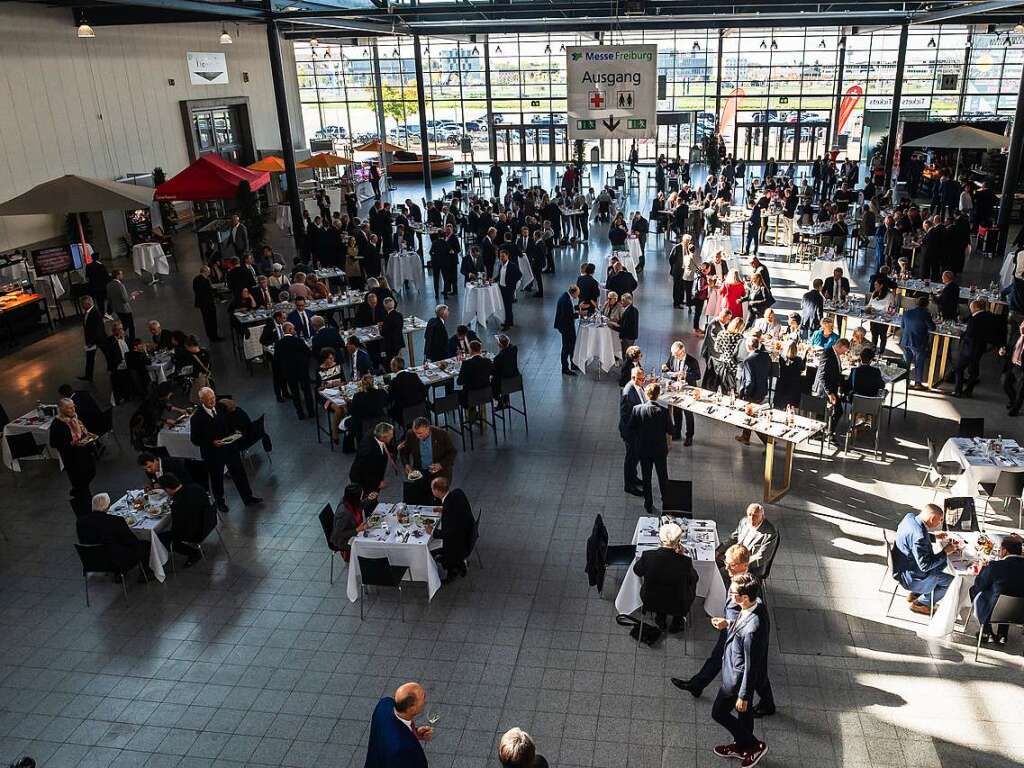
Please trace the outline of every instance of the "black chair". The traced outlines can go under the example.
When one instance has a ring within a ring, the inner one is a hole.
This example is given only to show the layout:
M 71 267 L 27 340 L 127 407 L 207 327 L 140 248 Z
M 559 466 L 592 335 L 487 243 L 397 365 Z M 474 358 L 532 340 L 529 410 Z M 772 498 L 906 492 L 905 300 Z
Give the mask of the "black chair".
M 523 416 L 526 433 L 529 433 L 526 399 L 522 375 L 512 377 L 501 379 L 499 387 L 499 393 L 496 397 L 493 412 L 495 420 L 500 418 L 502 423 L 503 437 L 505 436 L 506 422 L 512 411 Z M 521 409 L 512 405 L 510 394 L 520 393 L 522 400 L 522 405 Z
M 409 571 L 409 566 L 393 566 L 387 557 L 375 558 L 361 557 L 357 557 L 360 574 L 360 620 L 364 619 L 364 604 L 366 596 L 366 587 L 371 586 L 385 587 L 397 589 L 402 620 L 404 623 L 404 606 L 402 602 L 402 590 L 401 583 Z
M 333 579 L 335 554 L 340 554 L 342 550 L 333 543 L 332 538 L 334 522 L 334 514 L 332 506 L 328 502 L 321 510 L 318 516 L 326 541 L 328 547 L 331 552 L 330 563 L 330 582 L 333 586 Z
M 1001 624 L 1024 626 L 1024 597 L 1017 597 L 1004 594 L 999 594 L 988 623 L 992 625 Z M 982 635 L 984 630 L 984 624 L 980 624 L 979 628 L 976 647 L 975 662 L 978 660 Z M 977 617 L 977 606 L 975 597 L 974 612 Z
M 933 473 L 937 476 L 933 488 L 933 501 L 941 483 L 946 481 L 963 473 L 965 468 L 957 461 L 938 461 L 936 449 L 930 436 L 926 440 L 928 452 L 928 470 L 922 482 L 921 488 L 927 483 Z
M 253 460 L 248 451 L 258 443 L 261 443 L 264 451 L 269 463 L 272 464 L 271 452 L 273 448 L 272 443 L 269 436 L 266 432 L 265 423 L 265 413 L 253 421 L 249 426 L 248 433 L 243 439 L 240 446 L 240 452 L 244 460 L 248 460 L 253 469 Z
M 826 428 L 817 434 L 817 438 L 820 442 L 819 460 L 823 458 L 825 445 L 827 441 L 828 430 L 827 426 L 830 415 L 829 410 L 830 406 L 828 402 L 827 398 L 806 393 L 802 393 L 800 398 L 799 409 L 802 415 L 821 421 L 826 422 Z
M 463 453 L 466 449 L 466 433 L 468 428 L 471 448 L 473 447 L 472 429 L 465 424 L 456 392 L 451 392 L 435 399 L 431 406 L 435 425 L 459 435 L 462 441 Z M 449 423 L 449 415 L 456 424 Z
M 979 532 L 979 525 L 973 497 L 950 497 L 944 500 L 944 514 L 942 524 L 942 531 L 962 531 Z
M 692 489 L 692 481 L 678 480 L 669 479 L 666 486 L 662 491 L 662 502 L 663 510 L 666 514 L 670 513 L 675 516 L 691 519 L 693 518 Z
M 636 545 L 632 544 L 627 545 L 608 545 L 606 549 L 604 561 L 605 568 L 614 566 L 630 568 L 636 559 Z
M 408 430 L 415 419 L 421 417 L 430 418 L 430 405 L 425 401 L 414 405 L 403 408 L 401 422 L 400 426 L 403 431 Z
M 470 548 L 466 559 L 475 552 L 478 560 L 478 565 L 483 569 L 482 559 L 477 545 L 479 540 L 480 525 L 482 514 L 482 509 L 478 508 L 474 518 L 474 525 L 470 537 Z
M 127 570 L 120 569 L 114 562 L 107 545 L 103 544 L 88 545 L 76 543 L 75 548 L 82 565 L 87 607 L 91 607 L 88 585 L 88 575 L 96 573 L 111 574 L 120 579 L 126 600 L 128 596 L 125 575 L 138 566 L 148 584 L 141 558 L 137 563 Z
M 483 434 L 485 425 L 490 426 L 494 439 L 495 445 L 497 445 L 496 420 L 494 414 L 493 390 L 490 385 L 473 390 L 465 391 L 466 398 L 463 421 L 468 424 L 471 436 L 473 422 L 479 425 L 481 437 Z M 468 420 L 468 409 L 476 407 L 476 418 Z M 488 407 L 491 411 L 491 416 L 489 420 L 487 415 Z
M 958 427 L 957 437 L 968 438 L 983 437 L 984 433 L 984 428 L 985 418 L 961 418 Z
M 896 576 L 894 565 L 894 556 L 895 544 L 891 545 L 888 544 L 888 539 L 886 538 L 886 545 L 887 560 L 886 562 L 887 572 L 893 583 L 891 598 L 885 614 L 886 618 L 890 617 L 891 608 L 900 589 L 905 589 L 899 581 Z M 930 594 L 929 609 L 929 621 L 934 612 L 934 588 Z
M 882 410 L 886 401 L 886 396 L 874 397 L 869 397 L 854 394 L 852 400 L 849 415 L 849 427 L 847 431 L 844 448 L 844 452 L 849 452 L 850 438 L 856 431 L 870 423 L 870 427 L 874 434 L 874 458 L 878 460 Z M 857 416 L 870 417 L 870 422 L 863 422 L 858 423 Z M 885 455 L 883 450 L 883 459 Z
M 172 570 L 176 570 L 174 566 L 173 547 L 175 541 L 185 544 L 198 550 L 201 559 L 205 559 L 205 553 L 203 549 L 202 544 L 209 536 L 212 532 L 216 532 L 218 538 L 221 546 L 230 561 L 231 557 L 230 552 L 225 543 L 218 527 L 218 516 L 214 515 L 204 529 L 201 536 L 197 537 L 197 541 L 188 541 L 184 539 L 175 538 L 173 528 L 172 529 L 171 551 L 169 554 Z

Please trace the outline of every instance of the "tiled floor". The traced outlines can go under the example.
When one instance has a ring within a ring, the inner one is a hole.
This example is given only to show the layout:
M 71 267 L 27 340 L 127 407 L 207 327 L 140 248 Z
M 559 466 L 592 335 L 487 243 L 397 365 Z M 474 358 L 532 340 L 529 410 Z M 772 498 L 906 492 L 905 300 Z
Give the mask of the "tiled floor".
M 244 510 L 231 488 L 225 534 L 232 560 L 212 546 L 209 560 L 158 585 L 130 585 L 127 601 L 115 585 L 96 579 L 91 609 L 85 607 L 64 478 L 50 465 L 33 466 L 18 479 L 3 471 L 0 553 L 0 762 L 30 753 L 44 766 L 362 766 L 368 718 L 377 698 L 405 680 L 420 680 L 441 719 L 428 753 L 431 766 L 492 766 L 497 734 L 516 724 L 531 732 L 552 766 L 698 766 L 722 764 L 709 749 L 725 735 L 709 718 L 710 694 L 697 701 L 673 688 L 667 678 L 694 673 L 713 643 L 713 632 L 702 618 L 689 636 L 638 653 L 614 617 L 615 572 L 603 597 L 586 586 L 584 543 L 596 513 L 604 515 L 614 543 L 628 541 L 642 504 L 621 492 L 621 444 L 615 428 L 617 396 L 612 377 L 566 379 L 559 375 L 557 335 L 551 329 L 554 301 L 585 258 L 608 252 L 598 230 L 589 248 L 564 249 L 544 300 L 520 299 L 515 336 L 529 399 L 530 434 L 520 425 L 496 447 L 486 439 L 457 461 L 456 480 L 484 511 L 481 546 L 484 568 L 440 591 L 428 607 L 422 586 L 409 589 L 405 624 L 391 596 L 374 596 L 365 622 L 345 596 L 344 577 L 328 584 L 328 553 L 315 516 L 321 505 L 339 499 L 351 458 L 316 443 L 310 422 L 297 422 L 290 406 L 275 403 L 266 371 L 250 378 L 222 344 L 214 350 L 218 381 L 254 415 L 265 412 L 275 445 L 273 466 L 262 462 L 252 481 L 267 503 Z M 993 362 L 974 401 L 954 401 L 934 395 L 914 396 L 909 417 L 894 416 L 881 462 L 858 452 L 820 462 L 803 451 L 797 461 L 793 492 L 768 510 L 784 539 L 772 580 L 775 623 L 770 667 L 780 713 L 757 726 L 772 748 L 766 765 L 949 767 L 1016 765 L 1024 745 L 1019 632 L 1005 651 L 986 651 L 975 665 L 972 637 L 957 634 L 949 644 L 924 641 L 901 600 L 886 619 L 887 596 L 877 591 L 884 564 L 881 532 L 932 495 L 919 489 L 926 434 L 941 442 L 954 431 L 958 414 L 987 416 L 990 431 L 1019 434 L 1004 414 Z M 693 481 L 697 512 L 728 530 L 760 492 L 761 452 L 736 446 L 731 432 L 699 420 L 693 449 L 672 448 L 670 475 Z M 19 414 L 81 372 L 80 334 L 71 328 L 0 359 L 4 406 Z M 656 360 L 690 323 L 671 308 L 662 242 L 652 237 L 639 297 L 642 344 Z M 181 237 L 184 272 L 145 292 L 137 318 L 159 317 L 167 327 L 199 330 L 188 287 L 196 264 L 190 236 Z M 142 481 L 125 439 L 126 411 L 120 408 L 118 424 L 125 447 L 104 457 L 94 489 L 118 494 Z M 771 264 L 777 294 L 789 307 L 806 282 L 801 270 Z M 433 297 L 413 297 L 405 309 L 428 318 Z

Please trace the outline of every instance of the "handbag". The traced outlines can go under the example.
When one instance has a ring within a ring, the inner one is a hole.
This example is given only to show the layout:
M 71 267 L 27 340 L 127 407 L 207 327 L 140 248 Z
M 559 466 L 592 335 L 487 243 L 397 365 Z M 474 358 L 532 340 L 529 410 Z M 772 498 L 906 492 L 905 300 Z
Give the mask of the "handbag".
M 615 621 L 621 626 L 626 626 L 631 627 L 629 635 L 635 640 L 639 637 L 640 642 L 652 647 L 661 637 L 663 631 L 653 623 L 643 622 L 631 615 L 627 614 L 618 614 Z

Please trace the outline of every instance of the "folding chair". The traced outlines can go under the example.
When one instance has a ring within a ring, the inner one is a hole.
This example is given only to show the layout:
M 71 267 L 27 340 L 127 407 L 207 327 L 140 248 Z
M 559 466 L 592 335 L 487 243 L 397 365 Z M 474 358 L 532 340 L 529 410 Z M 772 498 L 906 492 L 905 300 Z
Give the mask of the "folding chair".
M 961 418 L 958 427 L 957 437 L 968 438 L 983 437 L 985 420 L 984 418 Z
M 926 440 L 928 452 L 928 469 L 920 487 L 925 485 L 934 473 L 936 477 L 933 495 L 934 500 L 940 483 L 947 481 L 951 478 L 963 474 L 964 468 L 957 461 L 938 461 L 935 446 L 930 436 Z
M 341 548 L 334 545 L 332 539 L 334 520 L 334 512 L 330 503 L 324 505 L 319 514 L 318 518 L 325 536 L 327 545 L 331 553 L 330 562 L 330 584 L 333 585 L 334 563 L 336 553 L 340 556 Z
M 1024 597 L 1018 597 L 1000 593 L 988 622 L 989 625 L 1002 624 L 1014 625 L 1019 627 L 1024 626 Z M 982 635 L 984 631 L 984 624 L 979 620 L 979 627 L 976 647 L 975 662 L 978 662 Z M 977 596 L 972 609 L 977 618 Z
M 692 481 L 678 480 L 669 479 L 666 488 L 662 489 L 662 508 L 666 514 L 670 513 L 674 516 L 693 519 L 692 508 Z
M 461 437 L 463 453 L 466 449 L 466 434 L 468 429 L 470 441 L 470 448 L 474 448 L 473 441 L 472 428 L 465 423 L 462 410 L 456 393 L 452 392 L 440 397 L 436 398 L 431 406 L 435 425 L 459 435 Z M 449 422 L 449 416 L 458 424 L 456 426 Z
M 106 544 L 97 544 L 89 545 L 76 543 L 75 548 L 82 565 L 86 602 L 87 607 L 91 607 L 88 584 L 88 575 L 95 573 L 111 574 L 120 579 L 126 600 L 128 596 L 125 575 L 137 566 L 148 583 L 141 559 L 129 569 L 123 570 L 117 567 Z
M 979 532 L 979 523 L 976 513 L 973 497 L 947 497 L 943 503 L 944 514 L 942 524 L 942 531 L 948 531 Z
M 393 566 L 386 556 L 379 558 L 372 558 L 357 556 L 360 580 L 360 619 L 364 621 L 364 604 L 367 593 L 366 588 L 370 586 L 386 587 L 396 589 L 398 593 L 398 598 L 402 619 L 404 623 L 404 606 L 402 602 L 402 590 L 401 583 L 410 570 L 408 566 Z

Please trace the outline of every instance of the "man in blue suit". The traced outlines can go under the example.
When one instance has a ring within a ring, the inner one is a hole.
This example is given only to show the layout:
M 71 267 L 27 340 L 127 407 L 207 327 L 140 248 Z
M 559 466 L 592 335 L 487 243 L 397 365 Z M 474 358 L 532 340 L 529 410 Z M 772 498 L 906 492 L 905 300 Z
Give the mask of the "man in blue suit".
M 930 342 L 930 334 L 935 328 L 935 323 L 928 310 L 929 300 L 927 296 L 921 296 L 917 301 L 917 306 L 904 312 L 901 323 L 901 344 L 906 362 L 914 367 L 914 384 L 915 388 L 921 388 Z
M 641 479 L 638 473 L 639 460 L 636 437 L 630 426 L 634 408 L 646 402 L 646 396 L 644 392 L 645 378 L 644 370 L 638 366 L 632 369 L 630 380 L 623 388 L 620 399 L 619 420 L 618 425 L 620 436 L 625 445 L 624 470 L 624 491 L 632 495 L 639 496 L 644 496 Z
M 305 308 L 306 301 L 302 298 L 295 298 L 295 309 L 290 312 L 287 316 L 287 320 L 294 325 L 296 334 L 300 338 L 306 340 L 311 339 L 313 334 L 312 323 L 312 319 L 313 313 Z
M 575 366 L 572 361 L 576 340 L 576 311 L 573 303 L 579 295 L 579 288 L 575 285 L 570 285 L 566 292 L 561 295 L 557 302 L 554 323 L 554 328 L 559 331 L 562 341 L 560 357 L 561 362 L 562 374 L 568 376 L 576 375 L 574 371 Z
M 975 609 L 978 620 L 983 624 L 982 640 L 987 643 L 995 642 L 1006 645 L 1009 628 L 1006 624 L 997 625 L 994 632 L 989 622 L 991 615 L 999 596 L 1003 594 L 1018 597 L 1024 597 L 1024 558 L 1022 552 L 1024 545 L 1020 536 L 1010 535 L 1003 539 L 1000 549 L 1001 560 L 991 561 L 982 569 L 970 590 L 970 595 L 975 604 Z
M 427 768 L 428 763 L 420 741 L 430 741 L 434 730 L 428 726 L 417 726 L 414 718 L 423 712 L 426 702 L 423 687 L 416 683 L 405 683 L 397 689 L 394 696 L 380 699 L 372 715 L 365 768 Z
M 372 362 L 368 352 L 360 347 L 358 337 L 353 335 L 346 338 L 343 360 L 339 360 L 342 364 L 343 371 L 348 381 L 358 381 L 362 376 L 372 372 Z
M 766 677 L 770 630 L 769 614 L 765 605 L 758 597 L 761 582 L 748 572 L 732 578 L 728 595 L 740 608 L 738 618 L 728 627 L 723 650 L 720 689 L 712 706 L 712 718 L 730 732 L 734 742 L 714 747 L 714 752 L 721 757 L 733 757 L 741 760 L 743 768 L 750 768 L 758 763 L 768 750 L 767 744 L 757 739 L 753 732 L 753 711 L 751 699 Z
M 893 555 L 894 578 L 911 593 L 908 599 L 912 612 L 929 615 L 934 607 L 932 600 L 938 602 L 945 594 L 954 576 L 945 571 L 948 555 L 954 553 L 959 546 L 955 540 L 949 538 L 942 552 L 934 552 L 928 532 L 940 528 L 944 515 L 943 510 L 934 504 L 928 504 L 917 514 L 907 513 L 897 527 Z

